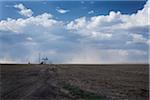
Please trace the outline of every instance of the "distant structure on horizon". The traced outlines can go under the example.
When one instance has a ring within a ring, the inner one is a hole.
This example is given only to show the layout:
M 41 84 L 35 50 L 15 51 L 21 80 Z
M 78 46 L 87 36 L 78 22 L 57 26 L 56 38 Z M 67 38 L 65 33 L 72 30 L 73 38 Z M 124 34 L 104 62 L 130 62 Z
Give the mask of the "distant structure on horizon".
M 42 61 L 40 64 L 47 64 L 48 60 L 48 58 L 46 57 L 44 58 L 43 56 Z
M 49 64 L 47 63 L 52 64 L 52 62 L 50 60 L 48 63 L 49 58 L 48 60 L 48 57 L 42 57 L 41 59 L 41 53 L 39 53 L 39 59 L 38 57 L 39 64 Z

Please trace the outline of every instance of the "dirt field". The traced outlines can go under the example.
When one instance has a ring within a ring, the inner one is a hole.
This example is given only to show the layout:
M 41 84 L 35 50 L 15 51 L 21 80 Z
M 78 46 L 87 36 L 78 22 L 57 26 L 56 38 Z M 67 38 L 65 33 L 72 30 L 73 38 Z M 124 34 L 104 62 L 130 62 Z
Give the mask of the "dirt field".
M 2 64 L 0 66 L 0 96 L 1 96 L 0 100 L 149 100 L 148 93 L 149 95 L 149 65 L 144 64 L 142 65 L 106 65 L 48 65 L 24 64 L 20 64 L 16 65 L 14 64 L 10 65 Z

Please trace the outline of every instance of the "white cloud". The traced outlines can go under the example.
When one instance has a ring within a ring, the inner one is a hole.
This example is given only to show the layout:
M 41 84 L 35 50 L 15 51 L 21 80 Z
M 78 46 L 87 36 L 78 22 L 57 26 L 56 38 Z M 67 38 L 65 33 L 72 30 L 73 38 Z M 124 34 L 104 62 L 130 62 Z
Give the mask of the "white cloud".
M 71 10 L 60 9 L 62 8 L 57 8 L 56 11 L 62 14 L 64 14 L 70 11 Z
M 85 27 L 86 29 L 86 26 L 87 22 L 85 17 L 81 17 L 81 18 L 76 19 L 73 21 L 72 21 L 68 24 L 67 25 L 67 29 L 74 30 L 79 30 Z
M 105 15 L 94 16 L 89 19 L 85 18 L 87 17 L 82 17 L 74 20 L 67 24 L 67 29 L 83 36 L 94 37 L 93 40 L 96 37 L 101 40 L 102 39 L 103 41 L 104 37 L 105 36 L 106 36 L 105 40 L 106 39 L 108 39 L 107 37 L 111 38 L 113 39 L 113 37 L 117 38 L 122 37 L 121 40 L 124 40 L 124 37 L 121 36 L 124 35 L 128 36 L 128 34 L 134 34 L 133 33 L 131 29 L 134 28 L 136 31 L 136 28 L 147 28 L 147 26 L 150 26 L 150 23 L 148 23 L 148 15 L 148 9 L 150 5 L 150 3 L 148 2 L 147 2 L 142 10 L 140 10 L 135 14 L 130 15 L 122 14 L 118 11 L 119 12 L 110 11 L 109 15 Z M 146 41 L 146 39 L 141 40 L 144 41 Z M 131 35 L 129 36 L 135 38 Z
M 129 15 L 122 15 L 122 20 L 124 23 L 123 25 L 122 23 L 122 27 L 127 28 L 138 26 L 143 26 L 150 25 L 148 16 L 150 16 L 149 9 L 150 5 L 150 1 L 147 1 L 147 2 L 142 10 L 137 10 L 139 11 L 135 14 Z
M 71 31 L 75 31 L 75 33 L 77 33 L 83 36 L 92 37 L 93 37 L 94 40 L 95 38 L 98 39 L 102 40 L 107 39 L 112 37 L 112 32 L 109 32 L 112 30 L 107 28 L 109 26 L 103 21 L 105 21 L 108 19 L 103 20 L 105 19 L 103 17 L 105 16 L 99 16 L 97 17 L 92 17 L 91 20 L 87 20 L 86 17 L 82 17 L 74 20 L 75 21 L 71 21 L 68 25 L 67 23 L 67 29 Z M 110 22 L 110 18 L 109 17 L 108 22 Z
M 89 19 L 89 21 L 86 17 L 82 17 L 74 20 L 67 24 L 62 24 L 72 33 L 76 33 L 82 36 L 89 37 L 95 39 L 103 40 L 106 39 L 106 40 L 111 39 L 114 37 L 116 38 L 121 36 L 123 32 L 121 31 L 125 29 L 124 34 L 125 32 L 127 37 L 128 33 L 132 34 L 134 33 L 129 32 L 129 29 L 135 27 L 140 27 L 149 26 L 150 24 L 147 20 L 148 20 L 148 10 L 149 4 L 147 1 L 147 3 L 142 10 L 139 10 L 136 14 L 128 15 L 122 14 L 119 12 L 110 11 L 109 15 L 103 16 L 105 15 L 94 16 Z M 16 19 L 7 18 L 9 19 L 0 21 L 0 30 L 11 31 L 15 32 L 16 33 L 21 33 L 28 29 L 31 29 L 29 30 L 39 27 L 41 30 L 41 27 L 46 28 L 48 28 L 47 29 L 51 27 L 56 28 L 57 24 L 61 24 L 63 22 L 58 21 L 53 19 L 53 16 L 49 13 L 45 13 L 34 17 L 33 16 L 26 19 L 24 19 L 20 18 L 15 20 Z M 22 10 L 26 10 L 27 8 L 24 7 L 23 4 L 20 4 L 13 6 Z M 68 10 L 60 9 L 56 9 L 61 12 L 59 13 L 64 13 L 68 12 Z M 129 36 L 133 37 L 132 35 Z
M 20 10 L 19 13 L 20 14 L 23 16 L 27 17 L 31 17 L 33 13 L 31 9 L 27 9 L 23 4 L 17 4 L 15 5 L 14 6 L 14 7 Z
M 113 34 L 106 33 L 102 33 L 93 31 L 92 34 L 92 38 L 94 38 L 98 40 L 104 40 L 111 39 L 112 35 Z
M 32 41 L 33 40 L 32 37 L 28 37 L 26 38 L 28 41 Z
M 149 45 L 149 39 L 146 39 L 142 34 L 138 34 L 135 33 L 131 34 L 130 35 L 132 39 L 132 40 L 126 42 L 126 44 L 134 44 L 143 43 Z
M 0 21 L 0 30 L 3 31 L 11 31 L 15 33 L 28 33 L 30 31 L 37 31 L 42 28 L 45 29 L 43 28 L 47 28 L 48 30 L 55 26 L 55 25 L 60 24 L 62 23 L 57 21 L 53 19 L 52 20 L 52 15 L 48 13 L 45 13 L 34 17 L 30 17 L 25 19 L 21 18 L 17 19 L 13 19 L 9 18 L 6 20 L 4 20 Z M 37 30 L 32 30 L 35 29 Z
M 132 34 L 132 36 L 133 42 L 138 43 L 143 43 L 148 39 L 144 38 L 141 34 Z
M 89 14 L 93 14 L 95 12 L 92 10 L 87 13 Z

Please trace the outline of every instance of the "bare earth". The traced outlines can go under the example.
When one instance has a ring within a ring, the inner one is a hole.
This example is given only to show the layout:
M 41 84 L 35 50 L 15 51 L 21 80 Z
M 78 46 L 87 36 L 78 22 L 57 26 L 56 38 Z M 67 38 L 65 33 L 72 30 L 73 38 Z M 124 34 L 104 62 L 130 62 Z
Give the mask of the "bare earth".
M 57 65 L 47 65 L 27 64 L 0 64 L 0 100 L 149 100 L 149 65 L 145 64 L 129 64 L 99 65 L 61 65 L 63 64 Z

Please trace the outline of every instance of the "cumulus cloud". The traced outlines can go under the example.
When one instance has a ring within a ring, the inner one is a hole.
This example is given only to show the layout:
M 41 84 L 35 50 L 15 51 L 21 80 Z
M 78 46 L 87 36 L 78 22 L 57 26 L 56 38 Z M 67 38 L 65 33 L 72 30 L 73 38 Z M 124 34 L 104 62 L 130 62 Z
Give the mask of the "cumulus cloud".
M 150 25 L 147 20 L 149 15 L 148 16 L 149 0 L 141 11 L 140 9 L 137 13 L 129 15 L 119 12 L 110 11 L 109 15 L 104 15 L 94 16 L 89 18 L 85 17 L 81 17 L 73 20 L 68 23 L 66 22 L 56 20 L 52 14 L 48 13 L 44 13 L 36 16 L 32 16 L 33 12 L 29 9 L 28 9 L 22 4 L 15 5 L 14 7 L 20 10 L 20 14 L 27 17 L 26 19 L 22 18 L 15 19 L 9 18 L 0 21 L 0 37 L 3 38 L 1 44 L 5 47 L 0 47 L 2 52 L 8 51 L 0 55 L 5 58 L 5 54 L 10 54 L 10 58 L 15 56 L 20 57 L 28 56 L 31 60 L 36 59 L 39 52 L 43 52 L 47 55 L 53 59 L 61 61 L 62 59 L 67 63 L 105 63 L 132 62 L 147 62 L 148 58 L 148 50 L 147 44 L 149 43 L 149 39 L 146 37 L 149 33 L 148 29 Z M 57 9 L 58 12 L 63 14 L 68 12 L 68 10 L 61 9 Z M 137 48 L 137 47 L 141 46 L 141 42 L 143 47 Z M 8 40 L 12 41 L 10 44 Z M 88 44 L 85 48 L 85 44 Z M 21 52 L 17 52 L 18 49 Z M 2 60 L 6 62 L 6 59 Z M 69 59 L 66 57 L 69 56 Z M 82 46 L 82 42 L 84 42 Z M 24 54 L 21 53 L 24 52 Z
M 38 29 L 43 28 L 49 28 L 55 26 L 56 24 L 60 24 L 62 22 L 55 21 L 57 20 L 52 19 L 52 15 L 49 13 L 44 13 L 42 14 L 34 17 L 30 17 L 25 19 L 22 18 L 16 19 L 7 18 L 9 19 L 0 21 L 0 30 L 3 31 L 11 31 L 15 33 L 24 33 L 22 32 L 26 33 L 28 30 L 28 32 L 32 30 L 32 32 L 35 27 L 35 29 L 38 28 L 36 29 L 40 28 Z
M 149 0 L 145 5 L 143 9 L 138 11 L 137 13 L 131 15 L 121 14 L 121 12 L 117 11 L 119 12 L 110 11 L 109 15 L 105 15 L 94 16 L 89 19 L 85 18 L 87 17 L 82 17 L 74 20 L 67 24 L 67 29 L 74 32 L 75 33 L 85 36 L 92 37 L 99 37 L 100 40 L 111 38 L 113 39 L 113 37 L 118 38 L 116 37 L 121 37 L 121 35 L 126 35 L 127 38 L 130 33 L 132 35 L 130 35 L 133 39 L 132 38 L 133 42 L 137 41 L 134 39 L 137 38 L 136 36 L 135 38 L 135 34 L 133 34 L 135 30 L 139 30 L 139 31 L 143 32 L 143 29 L 145 32 L 141 34 L 149 34 L 147 33 L 149 32 L 144 30 L 148 30 L 148 28 L 150 25 L 150 23 L 148 23 L 148 16 L 150 16 L 148 12 L 148 9 L 150 5 Z M 139 41 L 148 41 L 148 39 L 143 39 L 142 39 L 143 38 L 138 36 L 139 39 L 140 37 L 142 40 Z M 125 41 L 127 41 L 126 39 Z
M 94 12 L 94 10 L 92 10 L 87 13 L 89 14 L 93 14 Z
M 57 8 L 56 11 L 62 14 L 64 14 L 70 11 L 71 10 L 60 9 L 62 8 Z
M 23 16 L 27 17 L 31 17 L 33 13 L 31 9 L 27 9 L 24 5 L 20 3 L 21 4 L 18 4 L 14 5 L 14 7 L 20 10 L 19 13 L 20 14 Z

